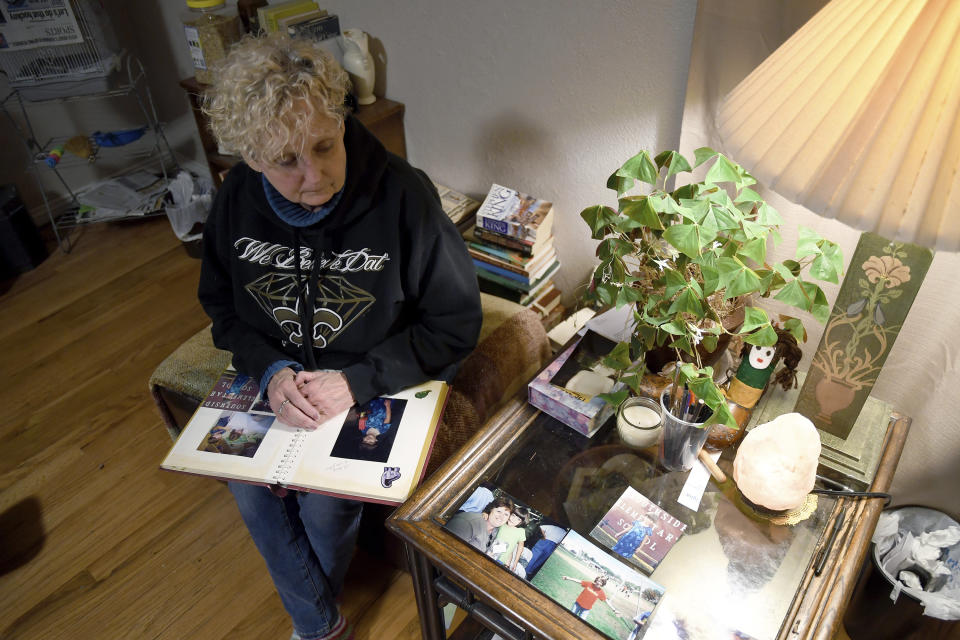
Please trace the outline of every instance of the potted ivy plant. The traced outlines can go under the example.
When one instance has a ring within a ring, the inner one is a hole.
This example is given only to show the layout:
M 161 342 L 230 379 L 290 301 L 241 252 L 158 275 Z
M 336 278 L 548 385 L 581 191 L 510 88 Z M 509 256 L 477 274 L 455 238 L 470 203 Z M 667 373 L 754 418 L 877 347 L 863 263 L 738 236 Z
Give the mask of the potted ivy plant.
M 724 335 L 739 334 L 747 344 L 772 347 L 779 338 L 767 312 L 754 304 L 757 298 L 770 297 L 808 312 L 823 323 L 831 311 L 824 292 L 812 279 L 837 283 L 844 263 L 838 246 L 809 229 L 800 228 L 796 259 L 773 263 L 767 261 L 767 239 L 779 242 L 780 215 L 750 187 L 757 182 L 744 168 L 710 148 L 697 149 L 693 166 L 682 154 L 669 149 L 653 157 L 645 150 L 626 161 L 608 180 L 607 187 L 617 192 L 618 207 L 594 205 L 580 213 L 599 242 L 596 254 L 599 260 L 586 292 L 585 302 L 620 308 L 631 306 L 635 323 L 629 342 L 620 342 L 603 362 L 614 370 L 627 388 L 603 396 L 606 401 L 617 406 L 632 391 L 637 394 L 647 367 L 645 354 L 662 346 L 672 350 L 678 365 L 674 370 L 674 389 L 688 388 L 713 411 L 704 426 L 717 422 L 737 429 L 737 423 L 715 381 L 713 367 L 705 363 L 703 355 L 715 351 Z M 676 175 L 688 174 L 708 162 L 704 177 L 668 191 L 667 186 Z M 801 342 L 807 334 L 800 318 L 781 316 L 782 327 Z M 743 301 L 743 321 L 737 329 L 724 325 L 724 320 L 737 301 Z M 642 194 L 631 194 L 639 182 L 644 186 Z

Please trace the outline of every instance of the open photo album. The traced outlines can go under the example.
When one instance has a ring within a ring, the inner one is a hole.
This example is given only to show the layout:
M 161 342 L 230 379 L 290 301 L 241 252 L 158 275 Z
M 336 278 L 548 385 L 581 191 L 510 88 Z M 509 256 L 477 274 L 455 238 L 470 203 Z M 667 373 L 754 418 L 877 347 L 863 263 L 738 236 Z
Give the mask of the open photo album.
M 260 397 L 257 381 L 228 369 L 221 376 L 186 426 L 161 465 L 162 469 L 231 480 L 315 492 L 367 501 L 394 504 L 402 503 L 413 491 L 424 473 L 448 391 L 448 384 L 438 381 L 430 381 L 388 396 L 379 397 L 331 417 L 316 430 L 299 429 L 283 423 Z
M 447 530 L 511 572 L 528 582 L 535 588 L 608 637 L 614 640 L 636 640 L 644 635 L 651 617 L 664 596 L 664 588 L 574 531 L 520 502 L 493 484 L 481 483 L 444 524 Z

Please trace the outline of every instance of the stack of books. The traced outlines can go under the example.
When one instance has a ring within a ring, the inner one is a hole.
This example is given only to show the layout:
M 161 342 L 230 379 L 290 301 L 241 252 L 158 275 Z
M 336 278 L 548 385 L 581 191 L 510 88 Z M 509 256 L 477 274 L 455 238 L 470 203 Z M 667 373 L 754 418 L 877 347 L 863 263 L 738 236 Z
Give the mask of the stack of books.
M 263 6 L 257 9 L 257 15 L 260 28 L 266 32 L 286 31 L 289 26 L 305 20 L 326 16 L 327 12 L 319 8 L 318 4 L 313 0 L 289 0 Z
M 548 330 L 563 317 L 564 309 L 560 302 L 561 295 L 552 279 L 561 265 L 553 243 L 552 229 L 554 214 L 552 203 L 494 183 L 476 213 L 474 226 L 463 234 L 474 264 L 481 290 L 532 308 L 541 314 L 544 325 Z
M 450 188 L 434 182 L 441 200 L 441 204 L 444 211 L 462 234 L 473 228 L 475 218 L 475 214 L 480 205 L 478 201 Z

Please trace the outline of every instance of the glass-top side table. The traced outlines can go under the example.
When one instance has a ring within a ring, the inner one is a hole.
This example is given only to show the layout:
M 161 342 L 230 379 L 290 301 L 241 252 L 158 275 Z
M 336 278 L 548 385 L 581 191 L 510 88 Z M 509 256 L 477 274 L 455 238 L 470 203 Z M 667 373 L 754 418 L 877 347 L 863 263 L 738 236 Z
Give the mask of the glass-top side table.
M 636 451 L 621 444 L 612 420 L 590 439 L 584 437 L 519 399 L 502 410 L 395 513 L 387 524 L 407 545 L 425 639 L 436 640 L 445 636 L 437 604 L 437 578 L 459 585 L 467 595 L 459 605 L 477 609 L 485 624 L 498 629 L 496 615 L 501 615 L 522 630 L 516 637 L 599 638 L 603 636 L 513 574 L 441 527 L 480 482 L 490 481 L 515 498 L 586 537 L 629 485 L 688 526 L 685 533 L 650 577 L 667 589 L 644 638 L 781 638 L 816 637 L 839 620 L 883 503 L 879 500 L 860 501 L 819 496 L 809 516 L 794 525 L 779 524 L 748 506 L 729 481 L 719 486 L 710 480 L 696 512 L 676 502 L 689 472 L 667 473 L 657 467 L 655 449 Z M 889 486 L 910 421 L 895 414 L 888 427 L 883 458 L 872 489 L 881 491 Z M 823 532 L 841 510 L 846 517 L 820 576 L 813 576 L 813 561 L 826 537 Z M 723 454 L 719 465 L 729 474 L 733 451 Z

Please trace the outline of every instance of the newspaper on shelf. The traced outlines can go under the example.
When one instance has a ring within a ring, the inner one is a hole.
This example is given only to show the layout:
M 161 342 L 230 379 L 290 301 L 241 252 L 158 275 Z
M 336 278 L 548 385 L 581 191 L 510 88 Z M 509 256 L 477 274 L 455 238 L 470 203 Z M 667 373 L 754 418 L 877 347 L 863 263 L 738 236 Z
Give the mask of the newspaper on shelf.
M 127 217 L 142 216 L 155 212 L 163 208 L 163 200 L 168 188 L 167 180 L 149 172 L 140 170 L 95 183 L 77 193 L 77 199 L 83 208 L 80 217 L 85 221 Z

